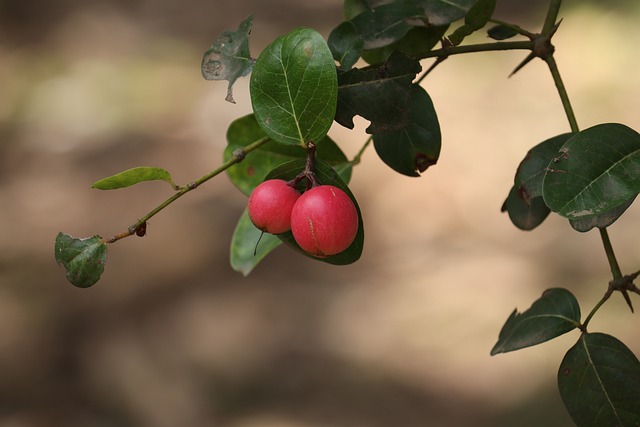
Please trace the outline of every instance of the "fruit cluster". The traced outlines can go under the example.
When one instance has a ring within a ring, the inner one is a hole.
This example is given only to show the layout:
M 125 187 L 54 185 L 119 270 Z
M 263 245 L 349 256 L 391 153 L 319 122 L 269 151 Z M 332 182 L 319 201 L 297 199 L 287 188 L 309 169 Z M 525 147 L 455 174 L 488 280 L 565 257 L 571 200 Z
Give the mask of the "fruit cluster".
M 343 190 L 331 185 L 316 185 L 301 194 L 295 187 L 295 183 L 277 179 L 272 179 L 263 182 L 254 189 L 248 201 L 248 213 L 251 220 L 258 229 L 271 234 L 280 234 L 290 230 L 297 244 L 308 254 L 318 257 L 326 257 L 340 253 L 347 249 L 355 239 L 359 224 L 358 215 L 354 202 Z

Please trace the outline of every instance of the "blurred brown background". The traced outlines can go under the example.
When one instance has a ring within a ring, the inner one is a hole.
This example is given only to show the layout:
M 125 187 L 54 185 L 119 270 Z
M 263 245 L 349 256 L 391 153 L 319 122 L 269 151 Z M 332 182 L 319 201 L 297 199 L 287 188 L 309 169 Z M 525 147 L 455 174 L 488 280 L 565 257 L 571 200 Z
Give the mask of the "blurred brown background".
M 442 122 L 443 148 L 440 163 L 417 180 L 396 175 L 368 151 L 351 184 L 363 211 L 367 236 L 363 260 L 352 266 L 334 267 L 314 262 L 281 247 L 245 279 L 228 266 L 228 247 L 233 227 L 247 200 L 220 176 L 153 218 L 145 238 L 132 237 L 109 247 L 109 259 L 102 279 L 93 289 L 72 288 L 53 259 L 53 241 L 60 230 L 78 237 L 120 233 L 170 194 L 164 183 L 148 183 L 112 193 L 89 189 L 93 181 L 136 165 L 163 166 L 183 185 L 219 165 L 228 123 L 250 111 L 246 78 L 236 83 L 236 106 L 225 102 L 226 83 L 204 82 L 199 71 L 201 56 L 216 35 L 254 13 L 252 52 L 255 57 L 270 40 L 298 26 L 314 26 L 326 36 L 341 20 L 341 0 L 295 2 L 290 0 L 90 1 L 0 1 L 0 427 L 90 426 L 191 427 L 570 426 L 555 385 L 557 366 L 578 335 L 573 332 L 544 345 L 492 358 L 488 354 L 513 307 L 524 310 L 548 287 L 566 287 L 575 292 L 586 314 L 604 292 L 610 274 L 597 233 L 578 234 L 556 216 L 530 234 L 516 230 L 499 210 L 510 187 L 517 164 L 532 145 L 569 129 L 545 65 L 536 61 L 508 80 L 507 76 L 525 55 L 519 51 L 451 57 L 425 81 Z M 556 37 L 557 58 L 582 128 L 612 120 L 640 129 L 639 16 L 635 3 L 566 1 L 562 14 L 564 21 Z M 617 294 L 594 319 L 591 328 L 615 334 L 640 354 L 637 321 Z M 622 267 L 628 272 L 638 269 L 638 208 L 633 208 L 610 230 Z M 538 31 L 546 3 L 501 1 L 498 16 Z M 334 126 L 331 133 L 351 157 L 366 139 L 362 120 L 354 133 Z

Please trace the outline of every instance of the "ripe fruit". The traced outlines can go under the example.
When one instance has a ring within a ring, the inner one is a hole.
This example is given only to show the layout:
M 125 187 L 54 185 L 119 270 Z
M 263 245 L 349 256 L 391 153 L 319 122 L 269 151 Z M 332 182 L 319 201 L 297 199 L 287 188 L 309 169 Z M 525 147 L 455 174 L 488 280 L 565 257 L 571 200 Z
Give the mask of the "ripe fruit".
M 265 232 L 273 234 L 278 234 L 288 231 L 291 227 L 291 214 L 294 204 L 300 196 L 300 193 L 294 188 L 288 185 L 286 181 L 277 179 L 271 179 L 263 182 L 256 187 L 251 194 L 248 203 L 248 213 L 251 220 L 256 227 Z
M 349 247 L 355 238 L 358 228 L 358 215 L 355 205 L 352 200 L 343 190 L 331 185 L 321 185 L 312 188 L 302 194 L 293 207 L 291 214 L 291 230 L 298 245 L 306 252 L 314 256 L 323 257 L 340 253 Z

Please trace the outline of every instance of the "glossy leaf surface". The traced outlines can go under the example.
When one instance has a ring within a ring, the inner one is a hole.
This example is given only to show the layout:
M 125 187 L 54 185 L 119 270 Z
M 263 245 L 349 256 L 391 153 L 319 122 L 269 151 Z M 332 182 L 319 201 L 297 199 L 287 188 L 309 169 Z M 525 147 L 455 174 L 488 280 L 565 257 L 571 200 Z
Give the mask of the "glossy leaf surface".
M 357 32 L 363 40 L 365 49 L 373 49 L 387 46 L 402 39 L 414 25 L 423 26 L 426 24 L 420 19 L 424 14 L 422 8 L 410 2 L 394 2 L 376 7 L 372 9 L 368 9 L 351 20 Z
M 144 181 L 162 180 L 170 184 L 176 190 L 176 186 L 167 170 L 161 168 L 151 167 L 135 167 L 106 178 L 99 180 L 92 185 L 92 188 L 103 190 L 117 189 L 131 186 Z
M 428 19 L 429 24 L 434 25 L 444 25 L 449 24 L 464 17 L 475 3 L 478 1 L 476 0 L 418 0 L 417 2 L 424 8 L 425 14 Z
M 277 236 L 271 234 L 263 233 L 254 226 L 250 219 L 246 209 L 245 209 L 237 224 L 232 237 L 230 248 L 230 264 L 234 270 L 247 276 L 265 256 L 283 243 Z
M 558 385 L 564 404 L 578 427 L 623 427 L 640 425 L 640 363 L 631 350 L 615 337 L 600 333 L 586 333 L 581 336 L 578 341 L 565 355 L 558 372 Z
M 569 220 L 570 225 L 577 231 L 582 232 L 587 232 L 594 228 L 606 228 L 615 222 L 631 205 L 635 199 L 634 198 L 607 212 L 591 217 L 574 220 Z
M 379 66 L 364 70 L 354 69 L 339 75 L 338 105 L 335 120 L 342 125 L 350 129 L 354 127 L 353 119 L 356 114 L 372 122 L 366 131 L 371 134 L 381 133 L 404 128 L 410 123 L 410 111 L 409 106 L 412 89 L 412 82 L 416 75 L 421 69 L 419 62 L 399 52 L 395 52 L 385 63 Z
M 640 134 L 625 125 L 611 123 L 598 125 L 585 130 L 571 137 L 562 147 L 556 158 L 549 163 L 543 184 L 543 195 L 546 203 L 551 210 L 570 219 L 581 219 L 602 214 L 611 210 L 634 198 L 640 191 Z
M 409 122 L 404 128 L 374 135 L 374 146 L 377 153 L 382 160 L 395 171 L 408 176 L 418 176 L 430 166 L 436 164 L 439 157 L 441 145 L 441 134 L 437 115 L 430 97 L 424 89 L 418 85 L 413 85 L 409 105 Z
M 250 84 L 251 97 L 253 109 L 259 124 L 272 139 L 284 143 L 303 146 L 310 141 L 317 142 L 324 138 L 332 123 L 335 115 L 337 94 L 337 76 L 333 57 L 326 43 L 320 34 L 312 29 L 300 28 L 278 38 L 265 48 L 255 63 Z
M 297 145 L 282 144 L 272 140 L 247 155 L 243 161 L 227 169 L 227 175 L 234 185 L 242 192 L 248 196 L 255 187 L 264 180 L 268 172 L 283 163 L 296 159 L 305 159 L 307 150 Z M 236 149 L 244 147 L 266 136 L 265 132 L 259 125 L 253 114 L 239 118 L 231 123 L 227 131 L 227 140 L 228 144 L 223 155 L 225 161 L 229 160 Z M 316 145 L 316 157 L 328 163 L 338 170 L 344 181 L 349 182 L 351 176 L 352 168 L 344 154 L 332 139 L 326 136 Z
M 201 66 L 202 75 L 207 80 L 228 80 L 228 88 L 226 100 L 235 104 L 233 97 L 232 89 L 233 85 L 238 78 L 245 76 L 251 72 L 254 61 L 250 56 L 249 45 L 249 36 L 252 25 L 252 16 L 248 16 L 240 25 L 237 31 L 225 31 L 215 40 L 209 49 L 205 52 Z
M 576 298 L 568 290 L 560 288 L 553 288 L 545 291 L 539 299 L 535 301 L 529 309 L 520 314 L 515 309 L 500 332 L 498 341 L 491 351 L 491 355 L 512 351 L 539 344 L 559 336 L 576 328 L 580 321 L 580 309 Z
M 104 270 L 107 254 L 107 246 L 100 236 L 96 236 L 84 239 L 75 238 L 64 233 L 59 233 L 56 238 L 54 250 L 56 262 L 64 267 L 66 271 L 66 277 L 74 286 L 85 288 L 89 287 L 95 284 L 99 279 Z
M 347 185 L 334 170 L 331 166 L 321 161 L 316 161 L 316 174 L 318 179 L 321 184 L 332 185 L 341 189 L 346 192 L 353 201 L 356 207 L 358 213 L 359 227 L 354 241 L 344 252 L 323 258 L 319 258 L 309 255 L 300 248 L 295 241 L 291 231 L 278 235 L 278 237 L 290 246 L 307 256 L 314 259 L 336 265 L 344 265 L 356 262 L 361 256 L 364 245 L 364 229 L 360 209 L 354 196 Z M 291 180 L 304 169 L 305 164 L 305 160 L 296 160 L 284 164 L 276 168 L 267 175 L 267 179 L 276 179 Z M 299 189 L 303 192 L 305 183 L 304 180 L 300 183 Z

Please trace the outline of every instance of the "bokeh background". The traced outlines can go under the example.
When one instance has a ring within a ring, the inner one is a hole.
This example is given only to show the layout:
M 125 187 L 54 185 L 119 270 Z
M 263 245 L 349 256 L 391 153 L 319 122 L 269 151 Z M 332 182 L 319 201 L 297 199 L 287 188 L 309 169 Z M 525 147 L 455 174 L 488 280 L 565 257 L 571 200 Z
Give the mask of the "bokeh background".
M 559 362 L 578 336 L 575 331 L 543 345 L 495 357 L 488 356 L 502 325 L 515 306 L 524 311 L 547 287 L 569 287 L 587 313 L 603 294 L 610 274 L 597 233 L 575 234 L 564 220 L 554 216 L 530 234 L 515 229 L 499 209 L 511 185 L 516 166 L 531 146 L 569 129 L 545 64 L 535 61 L 510 79 L 508 75 L 524 56 L 523 51 L 454 56 L 437 68 L 423 84 L 433 98 L 441 123 L 444 143 L 440 163 L 416 180 L 397 175 L 380 162 L 371 148 L 355 171 L 352 186 L 363 212 L 367 236 L 362 260 L 351 266 L 337 267 L 316 263 L 283 247 L 273 253 L 247 278 L 232 271 L 228 263 L 228 242 L 246 200 L 222 175 L 179 201 L 150 221 L 146 238 L 131 237 L 111 246 L 106 271 L 95 288 L 72 288 L 53 259 L 53 239 L 60 230 L 79 237 L 118 234 L 171 193 L 166 184 L 156 182 L 108 193 L 89 188 L 96 180 L 136 165 L 168 168 L 178 183 L 185 184 L 219 165 L 229 122 L 251 111 L 246 78 L 235 84 L 236 106 L 225 102 L 226 83 L 203 81 L 199 67 L 202 54 L 217 35 L 253 13 L 252 53 L 255 57 L 274 38 L 298 26 L 313 26 L 326 36 L 342 19 L 341 0 L 222 0 L 0 1 L 0 427 L 92 426 L 193 427 L 571 426 L 554 383 Z M 555 38 L 558 62 L 582 128 L 613 120 L 640 129 L 640 34 L 637 3 L 567 1 L 560 15 L 565 18 Z M 593 320 L 591 329 L 613 333 L 639 354 L 638 322 L 617 294 Z M 638 270 L 639 210 L 634 206 L 609 231 L 625 272 Z M 537 31 L 545 15 L 545 2 L 499 1 L 498 16 Z M 330 133 L 352 157 L 367 137 L 361 120 L 353 133 L 335 126 Z

